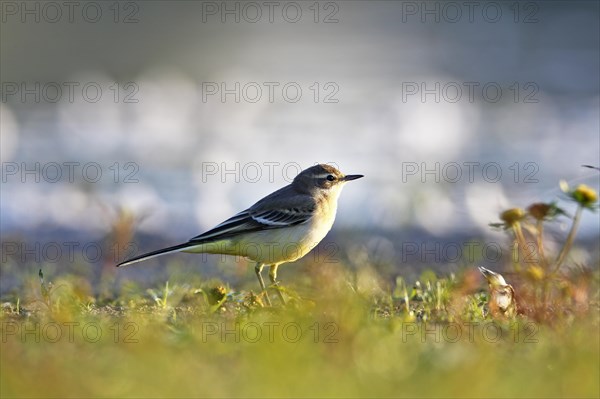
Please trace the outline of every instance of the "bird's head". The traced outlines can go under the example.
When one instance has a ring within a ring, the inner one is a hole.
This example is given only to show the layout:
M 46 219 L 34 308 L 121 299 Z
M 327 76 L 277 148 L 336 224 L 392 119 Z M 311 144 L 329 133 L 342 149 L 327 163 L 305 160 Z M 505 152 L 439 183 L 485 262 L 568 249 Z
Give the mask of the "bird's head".
M 345 183 L 349 181 L 361 178 L 364 175 L 345 175 L 334 167 L 326 164 L 319 164 L 306 169 L 296 176 L 292 184 L 302 192 L 312 193 L 318 191 L 325 193 L 332 192 L 338 192 Z

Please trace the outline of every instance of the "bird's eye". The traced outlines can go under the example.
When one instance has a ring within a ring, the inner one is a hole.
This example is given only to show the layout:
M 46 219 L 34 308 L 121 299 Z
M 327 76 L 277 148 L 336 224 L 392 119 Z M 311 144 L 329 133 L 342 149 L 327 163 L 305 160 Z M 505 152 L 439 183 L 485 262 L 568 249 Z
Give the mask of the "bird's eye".
M 325 178 L 329 181 L 333 181 L 335 180 L 335 176 L 331 175 L 329 175 Z

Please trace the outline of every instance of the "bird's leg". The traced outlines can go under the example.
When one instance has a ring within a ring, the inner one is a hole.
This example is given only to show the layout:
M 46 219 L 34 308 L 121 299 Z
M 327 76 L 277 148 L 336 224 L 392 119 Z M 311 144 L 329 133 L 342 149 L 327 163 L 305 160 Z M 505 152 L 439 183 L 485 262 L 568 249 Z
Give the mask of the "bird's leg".
M 272 305 L 269 298 L 264 281 L 262 277 L 261 273 L 263 269 L 264 265 L 259 262 L 259 263 L 256 264 L 255 268 L 255 272 L 257 276 L 264 295 L 266 299 L 267 304 L 271 307 Z
M 278 265 L 272 265 L 270 266 L 269 275 L 270 279 L 277 292 L 278 295 L 283 305 L 287 304 L 286 303 L 284 298 L 279 288 L 277 280 L 276 280 Z

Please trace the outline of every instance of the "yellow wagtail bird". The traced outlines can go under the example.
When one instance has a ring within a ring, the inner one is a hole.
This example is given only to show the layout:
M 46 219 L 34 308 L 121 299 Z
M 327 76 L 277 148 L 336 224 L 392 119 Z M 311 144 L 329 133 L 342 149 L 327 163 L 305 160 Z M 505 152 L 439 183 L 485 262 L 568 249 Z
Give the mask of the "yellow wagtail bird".
M 261 273 L 265 265 L 270 265 L 269 276 L 273 286 L 277 286 L 276 276 L 279 265 L 297 260 L 304 256 L 320 242 L 330 230 L 335 220 L 338 198 L 342 188 L 346 182 L 363 177 L 362 175 L 345 175 L 331 165 L 319 164 L 305 170 L 296 176 L 292 183 L 272 193 L 245 210 L 224 221 L 212 229 L 191 239 L 187 242 L 141 255 L 120 263 L 117 267 L 128 265 L 165 254 L 176 252 L 222 254 L 246 257 L 256 263 L 255 271 L 268 304 L 271 305 Z M 285 303 L 283 295 L 277 290 L 280 300 Z

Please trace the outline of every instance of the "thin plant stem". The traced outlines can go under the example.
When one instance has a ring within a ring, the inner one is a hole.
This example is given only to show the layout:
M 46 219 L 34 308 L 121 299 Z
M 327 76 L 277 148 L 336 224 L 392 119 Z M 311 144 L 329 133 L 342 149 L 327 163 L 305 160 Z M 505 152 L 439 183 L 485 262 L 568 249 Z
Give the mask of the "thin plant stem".
M 537 246 L 538 250 L 539 262 L 542 266 L 544 271 L 544 278 L 542 284 L 542 290 L 541 294 L 544 307 L 548 301 L 549 284 L 548 277 L 548 261 L 545 255 L 544 247 L 543 242 L 543 220 L 539 219 L 536 224 L 537 236 Z
M 545 253 L 543 242 L 543 220 L 538 220 L 536 224 L 537 234 L 537 241 L 538 253 L 540 260 L 540 262 L 544 268 L 546 270 L 548 266 L 548 262 Z
M 583 205 L 578 205 L 575 215 L 573 219 L 573 223 L 570 230 L 564 245 L 562 249 L 557 258 L 555 267 L 552 273 L 556 273 L 560 268 L 571 248 L 577 231 L 583 209 Z
M 521 271 L 522 267 L 521 261 L 525 255 L 524 251 L 526 247 L 526 243 L 522 231 L 520 223 L 516 222 L 513 226 L 513 229 L 515 236 L 516 251 L 517 259 L 516 265 L 518 265 L 517 271 Z

